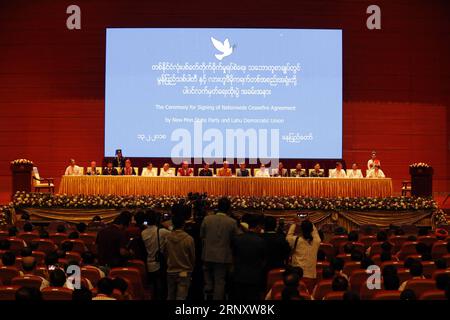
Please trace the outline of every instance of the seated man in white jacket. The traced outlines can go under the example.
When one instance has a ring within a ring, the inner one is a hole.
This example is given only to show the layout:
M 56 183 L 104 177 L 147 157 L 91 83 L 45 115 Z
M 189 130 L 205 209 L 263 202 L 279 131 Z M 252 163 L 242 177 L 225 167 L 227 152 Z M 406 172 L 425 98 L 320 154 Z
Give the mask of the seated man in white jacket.
M 341 162 L 337 162 L 336 164 L 336 168 L 334 170 L 330 170 L 330 178 L 346 178 L 347 176 L 345 170 L 341 167 L 343 167 Z
M 350 178 L 363 178 L 363 177 L 362 173 L 360 169 L 358 169 L 358 165 L 355 163 L 352 164 L 352 169 L 348 170 L 347 173 L 347 177 Z
M 261 164 L 260 169 L 260 170 L 255 173 L 255 177 L 270 177 L 270 174 L 269 169 L 266 168 L 264 164 Z
M 164 163 L 164 164 L 161 170 L 160 171 L 160 176 L 163 177 L 173 177 L 175 176 L 175 172 L 171 169 L 169 163 Z
M 368 173 L 366 178 L 385 178 L 385 176 L 384 172 L 380 169 L 380 165 L 375 165 L 373 170 L 370 170 Z

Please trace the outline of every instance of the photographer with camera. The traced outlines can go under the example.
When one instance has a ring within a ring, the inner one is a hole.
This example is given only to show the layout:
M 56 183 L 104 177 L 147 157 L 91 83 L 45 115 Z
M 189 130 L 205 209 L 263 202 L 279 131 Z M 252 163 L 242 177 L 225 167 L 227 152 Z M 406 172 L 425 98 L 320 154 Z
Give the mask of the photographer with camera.
M 290 264 L 295 267 L 301 267 L 304 272 L 304 278 L 311 279 L 316 279 L 316 270 L 317 254 L 321 241 L 318 231 L 312 222 L 308 218 L 307 214 L 298 213 L 297 216 L 296 222 L 290 226 L 286 239 L 288 241 L 291 248 L 291 260 Z

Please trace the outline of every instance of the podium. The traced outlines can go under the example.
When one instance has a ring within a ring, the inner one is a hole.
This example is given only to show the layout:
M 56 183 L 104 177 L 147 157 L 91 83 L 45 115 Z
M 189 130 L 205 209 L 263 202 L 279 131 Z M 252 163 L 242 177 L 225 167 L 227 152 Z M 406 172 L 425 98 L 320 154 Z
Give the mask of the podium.
M 13 197 L 16 192 L 19 191 L 31 192 L 32 188 L 32 177 L 33 163 L 11 163 L 12 183 L 12 193 L 11 197 Z
M 410 167 L 411 183 L 411 195 L 419 197 L 432 197 L 432 185 L 433 167 L 416 166 L 418 167 Z

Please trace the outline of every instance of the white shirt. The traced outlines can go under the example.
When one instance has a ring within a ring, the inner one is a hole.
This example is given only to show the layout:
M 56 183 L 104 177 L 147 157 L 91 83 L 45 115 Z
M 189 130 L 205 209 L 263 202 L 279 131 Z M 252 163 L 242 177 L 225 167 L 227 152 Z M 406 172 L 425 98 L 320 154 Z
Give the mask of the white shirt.
M 76 165 L 72 167 L 72 166 L 69 165 L 66 169 L 65 171 L 65 175 L 81 175 L 81 169 L 80 167 Z
M 374 160 L 370 159 L 369 159 L 367 163 L 367 166 L 369 170 L 373 169 L 374 165 L 376 164 L 381 165 L 380 161 L 377 159 Z
M 166 172 L 163 168 L 160 172 L 160 176 L 163 177 L 171 177 L 175 176 L 175 174 L 172 169 L 168 169 Z
M 350 169 L 352 170 L 347 171 L 347 177 L 350 178 L 363 178 L 363 177 L 362 173 L 360 169 L 355 169 L 357 170 Z
M 160 263 L 155 260 L 156 254 L 158 250 L 158 244 L 157 235 L 158 229 L 156 226 L 152 225 L 143 230 L 141 234 L 143 240 L 147 251 L 147 272 L 154 272 L 160 270 Z M 164 228 L 159 228 L 159 234 L 160 242 L 159 240 L 160 251 L 164 252 L 165 247 L 166 243 L 166 238 L 170 231 Z
M 366 178 L 385 178 L 385 175 L 381 169 L 379 169 L 377 173 L 375 170 L 370 170 L 368 173 Z
M 260 170 L 256 172 L 255 177 L 270 177 L 269 169 L 268 171 L 265 167 L 264 169 L 260 169 Z
M 339 170 L 335 169 L 330 172 L 330 178 L 345 178 L 347 177 L 346 173 L 344 169 Z
M 152 170 L 148 170 L 148 168 L 144 168 L 142 172 L 141 176 L 148 176 L 152 177 L 156 176 L 155 172 Z

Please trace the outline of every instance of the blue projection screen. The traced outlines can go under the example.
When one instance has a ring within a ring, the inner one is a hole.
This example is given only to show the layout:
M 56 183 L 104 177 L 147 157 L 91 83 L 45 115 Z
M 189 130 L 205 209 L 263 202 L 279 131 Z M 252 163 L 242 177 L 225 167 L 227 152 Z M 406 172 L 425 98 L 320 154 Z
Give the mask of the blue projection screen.
M 264 143 L 281 158 L 329 159 L 342 157 L 342 30 L 282 29 L 136 28 L 107 28 L 106 51 L 105 122 L 105 156 L 112 156 L 119 147 L 127 157 L 195 157 L 224 157 L 247 158 L 264 157 L 260 152 Z M 237 141 L 243 133 L 247 142 L 241 147 Z M 179 148 L 182 139 L 184 148 Z

